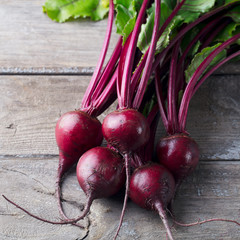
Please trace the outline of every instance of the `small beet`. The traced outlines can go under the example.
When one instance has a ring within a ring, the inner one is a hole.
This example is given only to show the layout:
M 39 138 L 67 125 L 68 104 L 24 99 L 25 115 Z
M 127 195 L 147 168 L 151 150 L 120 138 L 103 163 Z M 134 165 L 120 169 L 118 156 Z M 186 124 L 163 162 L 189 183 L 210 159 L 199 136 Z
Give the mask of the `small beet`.
M 88 150 L 94 147 L 101 145 L 103 138 L 101 130 L 101 124 L 97 118 L 92 117 L 86 113 L 82 111 L 77 110 L 75 111 L 67 112 L 61 116 L 56 125 L 55 131 L 56 141 L 59 149 L 60 155 L 60 172 L 64 173 L 77 162 L 82 154 Z
M 122 158 L 119 154 L 107 147 L 95 147 L 85 152 L 79 160 L 76 170 L 77 174 L 77 178 L 80 185 L 83 190 L 87 196 L 87 203 L 83 212 L 82 216 L 78 217 L 79 220 L 86 216 L 90 209 L 93 200 L 100 198 L 106 198 L 113 195 L 119 191 L 123 186 L 125 182 L 125 176 L 124 163 Z
M 150 135 L 150 129 L 146 119 L 141 113 L 136 110 L 132 109 L 119 109 L 107 115 L 103 121 L 102 127 L 103 135 L 109 144 L 113 146 L 117 149 L 122 153 L 128 153 L 137 149 L 142 146 L 146 144 L 149 139 Z
M 79 110 L 71 111 L 66 113 L 61 116 L 56 125 L 55 132 L 56 140 L 59 150 L 59 162 L 57 178 L 56 185 L 56 192 L 58 203 L 59 212 L 64 219 L 68 219 L 63 210 L 61 200 L 61 181 L 63 176 L 73 165 L 77 163 L 82 154 L 88 150 L 94 147 L 101 145 L 103 138 L 101 128 L 101 124 L 97 118 L 92 117 L 88 114 Z
M 158 142 L 157 149 L 157 154 L 159 162 L 167 168 L 174 176 L 177 181 L 181 181 L 189 175 L 196 167 L 199 161 L 199 149 L 197 143 L 192 138 L 187 135 L 183 134 L 177 134 L 171 135 L 163 138 Z
M 175 191 L 175 182 L 174 178 L 170 172 L 163 166 L 156 163 L 151 163 L 140 167 L 135 170 L 131 177 L 130 182 L 130 191 L 129 195 L 133 202 L 134 202 L 141 207 L 149 210 L 153 210 L 157 211 L 161 218 L 168 233 L 169 239 L 173 239 L 167 219 L 165 210 L 170 201 L 173 199 Z
M 89 150 L 83 154 L 78 163 L 76 168 L 77 176 L 78 181 L 81 187 L 87 196 L 91 195 L 95 198 L 105 198 L 110 196 L 118 192 L 123 185 L 125 181 L 125 176 L 124 163 L 122 158 L 119 154 L 107 147 L 96 147 Z

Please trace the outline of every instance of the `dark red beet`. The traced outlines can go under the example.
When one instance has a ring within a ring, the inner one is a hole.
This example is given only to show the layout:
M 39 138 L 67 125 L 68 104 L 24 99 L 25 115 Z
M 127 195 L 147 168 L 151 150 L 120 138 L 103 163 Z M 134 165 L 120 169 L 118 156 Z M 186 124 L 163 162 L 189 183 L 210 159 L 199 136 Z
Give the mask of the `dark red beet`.
M 125 176 L 124 163 L 122 158 L 120 155 L 109 148 L 105 147 L 96 147 L 85 152 L 79 160 L 76 171 L 78 181 L 81 187 L 87 196 L 87 203 L 84 210 L 83 215 L 77 219 L 82 219 L 88 213 L 93 200 L 100 198 L 105 198 L 111 196 L 119 191 L 123 187 L 125 180 Z
M 108 143 L 117 149 L 122 153 L 128 153 L 137 149 L 141 146 L 145 145 L 149 139 L 150 135 L 150 129 L 146 119 L 141 113 L 136 110 L 132 109 L 119 109 L 107 115 L 104 120 L 102 126 L 102 130 L 104 138 L 106 139 Z
M 59 150 L 59 156 L 60 172 L 64 173 L 77 162 L 82 154 L 88 150 L 94 147 L 101 145 L 103 138 L 101 130 L 101 124 L 98 119 L 90 116 L 86 113 L 82 111 L 77 110 L 75 111 L 67 112 L 61 116 L 56 125 L 55 132 L 56 140 Z
M 198 163 L 199 159 L 199 149 L 197 143 L 190 137 L 184 134 L 177 134 L 169 136 L 163 138 L 158 142 L 157 149 L 157 154 L 159 162 L 167 168 L 174 176 L 177 181 L 181 181 L 186 177 L 194 170 Z
M 96 147 L 89 150 L 83 154 L 78 163 L 76 168 L 77 176 L 78 181 L 81 187 L 87 196 L 92 195 L 92 196 L 96 195 L 96 198 L 103 198 L 108 197 L 118 192 L 123 185 L 125 180 L 125 176 L 124 163 L 122 158 L 119 154 L 107 147 Z
M 173 239 L 167 220 L 165 209 L 168 204 L 174 196 L 175 190 L 175 183 L 174 178 L 170 172 L 163 166 L 156 163 L 151 163 L 138 168 L 134 172 L 131 177 L 130 182 L 130 191 L 129 195 L 133 202 L 134 202 L 141 207 L 150 210 L 156 210 L 159 214 L 164 224 L 170 239 Z
M 101 123 L 95 118 L 82 111 L 77 110 L 63 114 L 56 124 L 55 132 L 56 140 L 59 150 L 59 164 L 57 178 L 56 187 L 56 191 L 58 202 L 59 213 L 66 219 L 68 219 L 63 210 L 61 202 L 61 180 L 64 173 L 70 169 L 73 165 L 77 163 L 82 154 L 88 150 L 94 147 L 101 145 L 103 138 L 101 128 Z

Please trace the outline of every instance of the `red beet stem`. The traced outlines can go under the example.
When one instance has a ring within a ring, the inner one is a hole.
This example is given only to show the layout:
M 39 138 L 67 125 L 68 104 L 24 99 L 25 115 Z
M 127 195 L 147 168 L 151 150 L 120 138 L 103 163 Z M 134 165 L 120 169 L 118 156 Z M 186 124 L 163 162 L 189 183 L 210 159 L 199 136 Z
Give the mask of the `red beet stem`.
M 141 104 L 146 87 L 151 74 L 151 71 L 157 43 L 158 39 L 158 34 L 160 22 L 161 12 L 161 0 L 155 0 L 155 17 L 153 31 L 152 36 L 151 43 L 149 47 L 149 53 L 147 54 L 147 58 L 145 66 L 143 70 L 142 76 L 140 81 L 139 86 L 137 90 L 136 95 L 133 102 L 133 108 L 139 109 L 139 108 Z
M 195 86 L 191 97 L 193 97 L 193 96 L 198 89 L 209 76 L 220 67 L 224 64 L 237 56 L 239 56 L 240 55 L 240 51 L 239 51 L 237 52 L 236 52 L 232 54 L 220 62 L 216 65 L 210 70 L 199 80 Z
M 173 134 L 177 132 L 178 132 L 178 122 L 176 105 L 177 101 L 176 96 L 176 88 L 177 68 L 177 61 L 179 53 L 180 45 L 181 41 L 178 41 L 174 47 L 173 49 L 170 66 L 169 80 L 168 95 L 168 131 L 166 131 L 170 134 Z
M 161 61 L 163 58 L 168 52 L 175 44 L 178 40 L 182 38 L 185 34 L 198 24 L 215 15 L 222 12 L 227 9 L 234 6 L 237 3 L 235 2 L 231 3 L 230 3 L 217 8 L 205 14 L 200 17 L 195 21 L 187 25 L 182 30 L 181 29 L 177 35 L 169 44 L 163 51 L 156 56 L 155 61 L 153 65 L 153 69 L 155 69 Z M 181 4 L 183 2 L 182 0 Z M 170 14 L 169 18 L 171 16 Z M 166 19 L 165 23 L 167 21 Z
M 161 84 L 160 80 L 160 75 L 161 71 L 159 67 L 156 68 L 155 77 L 155 85 L 157 100 L 161 117 L 165 130 L 168 131 L 168 121 L 166 112 L 165 101 L 163 95 L 162 87 Z
M 98 62 L 91 80 L 89 85 L 86 91 L 82 101 L 82 108 L 86 108 L 89 104 L 91 101 L 92 95 L 95 89 L 99 79 L 101 72 L 102 67 L 105 59 L 108 48 L 111 35 L 112 28 L 114 16 L 114 5 L 113 0 L 110 0 L 109 15 L 108 19 L 108 23 L 106 33 L 104 42 L 103 46 Z
M 138 15 L 134 29 L 130 37 L 129 48 L 128 46 L 128 51 L 126 51 L 125 61 L 123 62 L 124 66 L 122 74 L 121 89 L 121 94 L 120 92 L 121 97 L 121 101 L 119 103 L 120 108 L 125 108 L 123 107 L 129 108 L 131 107 L 130 96 L 130 82 L 132 69 L 133 65 L 134 57 L 136 49 L 138 37 L 140 32 L 145 13 L 149 0 L 144 0 L 141 7 L 140 11 Z
M 183 95 L 181 103 L 179 109 L 179 115 L 178 115 L 180 127 L 180 132 L 184 132 L 186 124 L 188 107 L 189 107 L 190 100 L 192 96 L 194 88 L 198 80 L 206 68 L 217 55 L 218 54 L 231 44 L 232 44 L 240 38 L 240 34 L 237 34 L 224 42 L 209 54 L 209 56 L 201 63 L 192 76 L 187 85 Z

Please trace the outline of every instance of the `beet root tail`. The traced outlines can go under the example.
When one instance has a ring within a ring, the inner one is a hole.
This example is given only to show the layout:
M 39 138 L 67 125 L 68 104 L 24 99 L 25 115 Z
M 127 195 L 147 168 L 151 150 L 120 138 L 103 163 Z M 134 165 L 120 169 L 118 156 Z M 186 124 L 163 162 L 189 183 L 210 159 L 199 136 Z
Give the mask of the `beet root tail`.
M 68 217 L 67 217 L 63 209 L 61 197 L 61 183 L 62 185 L 61 178 L 62 178 L 60 174 L 59 175 L 57 179 L 56 186 L 56 193 L 58 208 L 60 216 L 65 220 L 70 221 L 68 220 L 72 220 Z M 84 226 L 81 225 L 76 223 L 72 223 L 72 225 L 74 225 L 82 229 L 84 229 Z
M 169 224 L 167 219 L 166 212 L 163 207 L 162 203 L 160 202 L 156 202 L 154 205 L 154 206 L 160 217 L 161 218 L 167 232 L 167 234 L 170 240 L 174 240 L 173 235 L 172 237 L 172 232 L 171 232 Z
M 129 167 L 130 162 L 130 158 L 129 154 L 125 154 L 124 159 L 125 157 L 125 161 L 126 177 L 126 188 L 125 193 L 123 206 L 120 218 L 118 227 L 116 233 L 114 237 L 114 240 L 116 240 L 119 233 L 120 229 L 122 225 L 123 219 L 125 213 L 127 202 L 129 195 L 130 176 L 130 165 Z
M 34 214 L 33 214 L 27 210 L 9 199 L 4 195 L 2 195 L 3 198 L 10 203 L 27 214 L 28 215 L 40 221 L 47 223 L 56 225 L 60 225 L 73 224 L 82 219 L 87 215 L 90 209 L 90 207 L 92 203 L 93 199 L 92 198 L 88 198 L 88 200 L 83 212 L 81 216 L 77 218 L 73 219 L 57 221 L 53 221 L 42 218 Z

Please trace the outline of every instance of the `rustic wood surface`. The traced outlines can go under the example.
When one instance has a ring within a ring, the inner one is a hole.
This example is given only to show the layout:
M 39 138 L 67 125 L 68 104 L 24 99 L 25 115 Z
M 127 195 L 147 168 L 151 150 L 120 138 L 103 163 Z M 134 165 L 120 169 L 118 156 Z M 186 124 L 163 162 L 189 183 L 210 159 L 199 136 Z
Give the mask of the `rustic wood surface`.
M 58 162 L 58 151 L 54 137 L 54 129 L 57 119 L 62 113 L 79 107 L 84 92 L 91 77 L 92 70 L 96 64 L 103 40 L 106 25 L 106 21 L 94 23 L 84 20 L 60 24 L 53 22 L 42 13 L 41 6 L 45 1 L 11 0 L 1 0 L 0 5 L 0 83 L 1 90 L 0 103 L 0 192 L 33 212 L 45 218 L 58 220 L 59 216 L 57 211 L 55 193 L 55 179 Z M 240 77 L 240 63 L 234 63 L 222 68 L 203 85 L 192 101 L 188 118 L 187 129 L 199 144 L 201 151 L 201 160 L 197 169 L 181 187 L 176 197 L 174 211 L 177 218 L 183 222 L 188 222 L 219 217 L 240 221 Z M 93 240 L 107 240 L 112 239 L 117 226 L 122 204 L 122 194 L 109 199 L 96 200 L 88 217 L 82 223 L 86 229 L 80 229 L 73 226 L 55 226 L 35 220 L 8 203 L 0 196 L 0 240 L 78 240 L 82 239 Z M 129 201 L 119 240 L 135 239 L 140 240 L 166 239 L 166 235 L 160 219 L 155 213 L 146 211 Z M 187 228 L 175 226 L 173 233 L 176 240 L 201 240 L 240 240 L 240 227 L 232 223 L 220 222 L 210 223 Z M 78 185 L 74 170 L 63 184 L 64 205 L 69 215 L 73 217 L 79 214 L 86 198 Z M 164 133 L 161 123 L 156 137 L 161 137 Z M 112 49 L 118 37 L 114 34 L 110 50 Z M 104 118 L 105 112 L 100 118 Z

